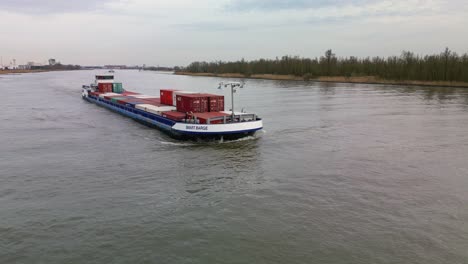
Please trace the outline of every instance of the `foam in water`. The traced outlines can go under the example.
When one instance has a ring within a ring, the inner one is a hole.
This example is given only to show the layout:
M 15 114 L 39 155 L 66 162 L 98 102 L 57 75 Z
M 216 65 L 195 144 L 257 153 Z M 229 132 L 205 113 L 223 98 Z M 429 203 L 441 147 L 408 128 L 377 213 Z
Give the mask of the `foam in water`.
M 192 143 L 188 143 L 178 142 L 174 142 L 160 141 L 161 144 L 166 145 L 181 146 L 193 146 L 196 144 Z
M 260 138 L 259 136 L 248 136 L 246 137 L 245 137 L 233 140 L 223 140 L 223 139 L 212 141 L 203 141 L 203 140 L 191 143 L 183 142 L 176 142 L 160 141 L 161 144 L 165 145 L 180 146 L 184 147 L 189 146 L 196 146 L 210 144 L 225 144 L 241 142 L 245 141 L 256 140 Z
M 266 130 L 262 130 L 252 136 L 249 136 L 233 140 L 225 140 L 222 138 L 219 140 L 210 140 L 212 141 L 206 140 L 200 140 L 193 142 L 178 142 L 160 141 L 160 143 L 164 145 L 181 146 L 185 147 L 186 146 L 193 146 L 209 144 L 226 144 L 240 142 L 246 141 L 255 140 L 259 139 L 262 135 L 266 133 Z

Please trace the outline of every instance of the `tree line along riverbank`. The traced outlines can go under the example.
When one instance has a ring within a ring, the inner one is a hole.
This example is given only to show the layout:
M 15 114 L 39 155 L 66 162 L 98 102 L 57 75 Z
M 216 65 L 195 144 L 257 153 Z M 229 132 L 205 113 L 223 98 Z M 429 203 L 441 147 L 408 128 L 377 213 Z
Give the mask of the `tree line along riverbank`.
M 406 51 L 399 56 L 365 58 L 349 57 L 337 57 L 331 50 L 327 50 L 324 55 L 318 58 L 301 58 L 297 56 L 285 56 L 274 59 L 263 59 L 248 61 L 242 60 L 230 62 L 217 61 L 213 62 L 193 62 L 186 67 L 178 68 L 175 73 L 183 75 L 206 76 L 284 80 L 308 80 L 330 82 L 370 83 L 419 85 L 436 86 L 447 86 L 468 87 L 468 54 L 460 55 L 448 49 L 438 54 L 422 56 Z
M 82 69 L 82 67 L 78 65 L 64 65 L 59 63 L 59 64 L 52 65 L 38 66 L 31 66 L 30 69 L 0 69 L 0 74 L 10 74 L 29 73 L 43 72 L 58 71 L 63 71 L 78 70 Z
M 17 69 L 13 69 L 11 70 L 0 70 L 0 75 L 3 74 L 11 74 L 28 73 L 44 72 L 51 71 L 49 70 L 35 70 L 27 69 L 29 70 Z

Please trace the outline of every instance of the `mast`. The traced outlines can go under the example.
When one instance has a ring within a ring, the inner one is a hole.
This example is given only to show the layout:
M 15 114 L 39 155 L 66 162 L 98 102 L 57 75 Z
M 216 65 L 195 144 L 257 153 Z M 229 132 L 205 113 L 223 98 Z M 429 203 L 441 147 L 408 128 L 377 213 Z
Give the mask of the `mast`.
M 222 89 L 223 85 L 224 87 L 228 87 L 228 85 L 231 89 L 231 101 L 232 105 L 231 114 L 231 122 L 234 122 L 235 113 L 234 110 L 234 94 L 237 90 L 237 88 L 242 88 L 244 87 L 244 83 L 236 82 L 228 82 L 226 83 L 222 82 L 220 83 L 219 84 L 218 89 Z

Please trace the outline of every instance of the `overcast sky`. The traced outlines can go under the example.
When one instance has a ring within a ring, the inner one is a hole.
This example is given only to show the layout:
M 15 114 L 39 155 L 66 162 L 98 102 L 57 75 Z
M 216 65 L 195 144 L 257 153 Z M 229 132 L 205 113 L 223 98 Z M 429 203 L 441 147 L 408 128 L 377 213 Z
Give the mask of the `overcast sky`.
M 63 63 L 90 65 L 115 64 L 140 64 L 168 66 L 185 65 L 196 60 L 227 60 L 269 58 L 285 55 L 297 55 L 305 57 L 321 56 L 326 49 L 331 49 L 339 56 L 378 56 L 399 55 L 402 50 L 411 50 L 418 54 L 439 53 L 447 46 L 459 53 L 468 52 L 468 2 L 464 0 L 398 0 L 394 1 L 346 0 L 174 0 L 167 1 L 148 0 L 0 0 L 0 54 L 5 64 L 14 57 L 20 64 L 29 61 L 43 62 L 52 56 Z

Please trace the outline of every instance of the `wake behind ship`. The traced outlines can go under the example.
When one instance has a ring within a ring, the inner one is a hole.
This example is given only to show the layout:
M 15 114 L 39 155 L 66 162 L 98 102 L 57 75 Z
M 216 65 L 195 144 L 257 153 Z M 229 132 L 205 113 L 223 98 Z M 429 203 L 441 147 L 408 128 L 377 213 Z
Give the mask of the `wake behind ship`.
M 159 96 L 146 95 L 125 90 L 121 83 L 115 82 L 112 73 L 111 74 L 97 75 L 94 83 L 82 86 L 82 98 L 88 101 L 109 109 L 128 117 L 132 118 L 151 127 L 155 127 L 178 139 L 192 138 L 225 139 L 235 139 L 252 135 L 263 128 L 263 120 L 253 113 L 235 112 L 233 108 L 229 111 L 225 111 L 224 102 L 224 96 L 220 95 L 167 89 L 161 89 Z M 241 83 L 233 82 L 229 83 L 221 83 L 219 87 L 231 87 L 232 104 L 234 105 L 233 95 L 237 88 L 243 88 Z

